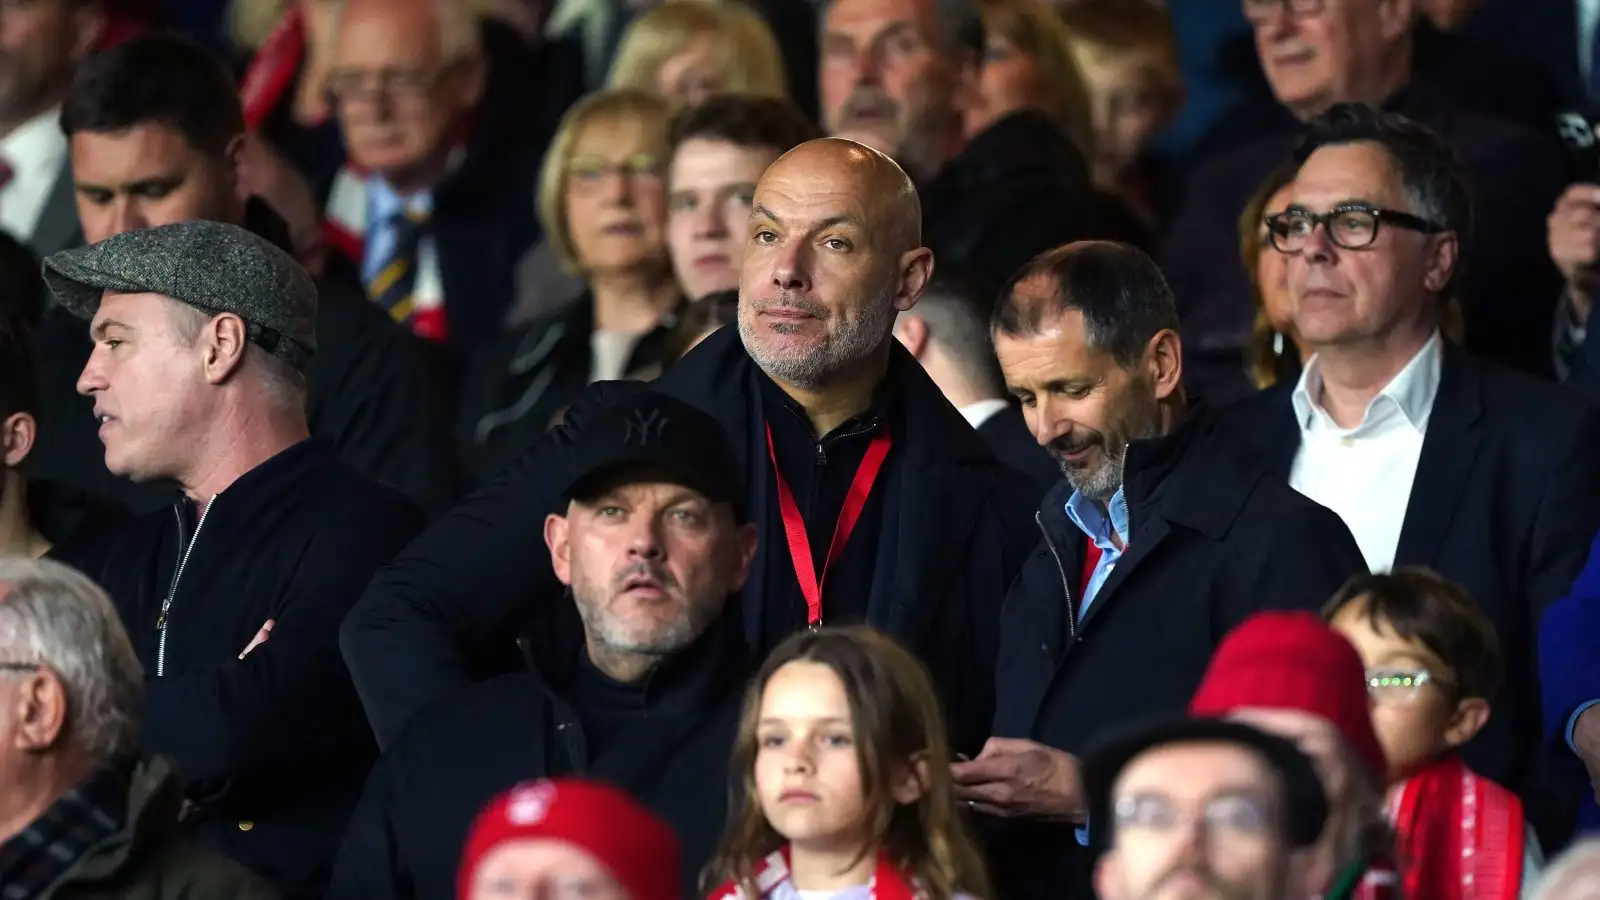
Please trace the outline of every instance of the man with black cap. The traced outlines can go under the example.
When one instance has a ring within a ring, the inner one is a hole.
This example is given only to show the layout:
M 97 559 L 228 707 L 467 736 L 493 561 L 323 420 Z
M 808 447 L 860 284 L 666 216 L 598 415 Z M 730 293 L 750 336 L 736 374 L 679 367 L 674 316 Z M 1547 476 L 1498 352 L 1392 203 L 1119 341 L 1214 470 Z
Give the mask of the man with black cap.
M 1083 769 L 1092 823 L 1103 823 L 1109 838 L 1096 870 L 1096 891 L 1103 900 L 1129 900 L 1173 896 L 1208 896 L 1255 900 L 1280 900 L 1308 896 L 1297 883 L 1293 854 L 1316 843 L 1328 813 L 1324 790 L 1313 764 L 1292 742 L 1240 723 L 1199 718 L 1142 724 L 1113 735 L 1089 753 Z
M 697 896 L 694 880 L 721 834 L 726 809 L 727 771 L 749 659 L 733 596 L 743 586 L 756 551 L 756 529 L 747 520 L 737 460 L 718 420 L 683 401 L 648 390 L 594 413 L 580 433 L 561 479 L 563 504 L 543 522 L 551 565 L 572 599 L 554 605 L 520 640 L 527 668 L 441 697 L 410 718 L 375 767 L 341 849 L 328 900 L 451 897 L 461 851 L 476 813 L 497 794 L 526 779 L 572 775 L 614 783 L 668 821 L 681 841 L 683 896 Z
M 183 775 L 196 835 L 271 879 L 286 897 L 319 897 L 339 838 L 376 749 L 337 649 L 338 623 L 376 568 L 387 562 L 423 526 L 422 512 L 397 492 L 351 470 L 326 443 L 308 439 L 304 369 L 316 347 L 316 291 L 309 275 L 284 252 L 248 231 L 216 222 L 194 221 L 117 235 L 93 246 L 56 254 L 45 262 L 45 280 L 60 306 L 87 321 L 95 346 L 77 387 L 92 398 L 109 470 L 136 481 L 169 478 L 184 489 L 174 508 L 141 516 L 94 544 L 57 553 L 108 589 L 148 673 L 145 749 L 175 756 Z

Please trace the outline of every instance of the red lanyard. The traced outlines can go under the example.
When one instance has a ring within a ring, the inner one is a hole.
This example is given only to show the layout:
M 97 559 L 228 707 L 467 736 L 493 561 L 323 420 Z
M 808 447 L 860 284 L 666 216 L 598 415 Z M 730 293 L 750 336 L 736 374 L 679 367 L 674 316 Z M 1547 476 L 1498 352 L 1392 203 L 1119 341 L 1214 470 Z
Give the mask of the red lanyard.
M 891 439 L 886 429 L 881 429 L 872 439 L 867 450 L 852 479 L 831 539 L 827 556 L 820 575 L 816 570 L 805 525 L 792 492 L 783 475 L 777 461 L 771 430 L 767 425 L 767 441 L 776 481 L 781 515 L 797 579 L 807 606 L 808 624 L 815 628 L 822 624 L 822 584 L 833 561 L 838 557 L 854 529 L 890 449 Z

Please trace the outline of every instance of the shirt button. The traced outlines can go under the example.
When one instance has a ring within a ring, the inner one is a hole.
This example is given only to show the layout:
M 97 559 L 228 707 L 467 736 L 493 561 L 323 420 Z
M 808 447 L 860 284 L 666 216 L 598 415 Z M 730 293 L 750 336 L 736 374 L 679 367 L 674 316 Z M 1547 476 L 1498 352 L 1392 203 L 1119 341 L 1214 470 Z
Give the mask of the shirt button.
M 246 820 L 238 822 L 238 829 L 243 832 L 249 832 L 254 828 L 255 822 Z

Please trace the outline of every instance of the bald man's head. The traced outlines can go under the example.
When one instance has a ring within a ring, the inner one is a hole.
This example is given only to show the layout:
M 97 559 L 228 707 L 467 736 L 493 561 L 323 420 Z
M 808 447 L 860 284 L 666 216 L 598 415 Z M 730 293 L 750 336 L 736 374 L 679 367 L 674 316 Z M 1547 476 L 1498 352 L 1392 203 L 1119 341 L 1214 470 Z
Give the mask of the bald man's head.
M 913 183 L 890 157 L 854 141 L 827 137 L 801 144 L 774 162 L 759 181 L 754 198 L 740 288 L 739 323 L 747 350 L 771 377 L 807 390 L 818 390 L 834 376 L 874 357 L 890 341 L 896 313 L 914 306 L 933 268 L 932 252 L 921 246 L 921 206 Z

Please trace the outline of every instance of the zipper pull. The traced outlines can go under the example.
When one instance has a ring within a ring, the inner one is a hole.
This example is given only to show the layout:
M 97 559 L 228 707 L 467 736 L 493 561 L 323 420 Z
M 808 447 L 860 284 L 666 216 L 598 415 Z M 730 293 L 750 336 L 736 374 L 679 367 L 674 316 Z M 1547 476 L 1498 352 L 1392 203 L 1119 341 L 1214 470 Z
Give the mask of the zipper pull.
M 816 445 L 816 465 L 820 467 L 826 466 L 828 461 L 825 449 L 820 440 Z
M 159 632 L 164 631 L 167 626 L 167 610 L 163 609 L 158 615 L 156 626 L 156 630 Z

